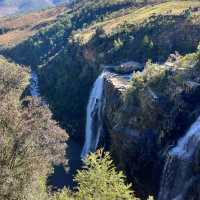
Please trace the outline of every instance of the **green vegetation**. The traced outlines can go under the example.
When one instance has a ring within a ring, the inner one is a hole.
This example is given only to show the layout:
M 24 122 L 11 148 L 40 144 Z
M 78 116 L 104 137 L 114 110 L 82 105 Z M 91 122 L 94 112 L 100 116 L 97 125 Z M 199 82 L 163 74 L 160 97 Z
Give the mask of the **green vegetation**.
M 124 152 L 130 153 L 130 160 L 124 161 L 125 155 L 115 160 L 129 176 L 129 181 L 137 180 L 137 187 L 142 187 L 144 195 L 158 192 L 151 188 L 152 175 L 151 171 L 155 161 L 160 156 L 157 151 L 160 147 L 178 139 L 199 114 L 198 104 L 199 92 L 199 51 L 195 52 L 200 40 L 200 28 L 199 1 L 163 1 L 106 0 L 100 1 L 84 0 L 77 1 L 50 26 L 46 26 L 33 36 L 10 49 L 1 49 L 1 53 L 18 63 L 31 66 L 39 75 L 41 94 L 47 101 L 55 119 L 68 131 L 71 136 L 82 142 L 85 123 L 85 113 L 90 89 L 97 75 L 102 71 L 101 64 L 116 64 L 127 61 L 134 60 L 146 64 L 144 71 L 135 73 L 131 83 L 131 88 L 124 97 L 121 109 L 125 113 L 117 113 L 116 119 L 121 119 L 118 123 L 133 130 L 140 130 L 142 136 L 146 130 L 157 137 L 149 152 L 142 147 L 138 149 L 134 147 Z M 2 96 L 0 112 L 0 121 L 2 119 L 2 130 L 6 131 L 5 138 L 5 152 L 6 157 L 2 157 L 2 171 L 5 176 L 0 177 L 6 184 L 0 193 L 0 197 L 14 200 L 29 199 L 51 199 L 55 200 L 80 199 L 134 199 L 135 197 L 126 183 L 123 175 L 116 170 L 112 163 L 108 154 L 93 154 L 85 160 L 85 169 L 79 171 L 75 178 L 78 185 L 75 191 L 65 190 L 52 194 L 47 192 L 46 183 L 46 177 L 51 173 L 52 163 L 59 163 L 63 161 L 65 136 L 63 132 L 52 119 L 49 109 L 40 105 L 37 100 L 29 99 L 24 99 L 24 91 L 28 83 L 28 73 L 23 69 L 16 67 L 9 69 L 11 65 L 2 59 L 2 72 L 5 76 L 0 88 Z M 172 62 L 173 66 L 161 65 L 175 50 L 185 57 L 176 55 L 178 59 Z M 17 164 L 13 166 L 13 149 L 17 149 L 16 159 Z M 150 142 L 144 136 L 144 142 L 145 148 Z M 137 159 L 138 154 L 143 155 L 143 160 Z M 138 172 L 148 171 L 148 174 L 142 175 Z M 117 152 L 120 156 L 121 149 L 117 146 Z M 11 185 L 13 189 L 11 194 L 9 189 Z M 18 169 L 18 159 L 21 162 Z M 31 173 L 26 170 L 31 168 Z M 135 162 L 133 166 L 132 158 Z M 10 166 L 8 170 L 5 166 Z
M 144 190 L 147 194 L 158 194 L 160 178 L 156 181 L 155 177 L 162 176 L 162 172 L 158 169 L 163 169 L 163 161 L 168 155 L 166 149 L 171 149 L 176 143 L 185 133 L 191 125 L 200 115 L 199 105 L 200 93 L 200 64 L 199 49 L 196 52 L 182 56 L 178 53 L 170 55 L 167 62 L 160 64 L 148 61 L 143 71 L 134 73 L 130 83 L 125 82 L 128 90 L 125 91 L 117 89 L 123 84 L 111 80 L 106 85 L 107 93 L 105 92 L 107 105 L 105 109 L 106 111 L 106 119 L 105 126 L 108 127 L 111 140 L 111 145 L 110 150 L 115 161 L 123 172 L 128 175 L 128 178 L 133 182 L 135 190 L 138 192 L 138 187 L 143 189 L 140 195 Z M 118 91 L 123 92 L 118 98 Z
M 104 154 L 101 150 L 96 154 L 91 154 L 85 161 L 85 169 L 81 171 L 78 171 L 78 174 L 77 174 L 75 179 L 78 183 L 78 188 L 77 198 L 80 199 L 89 199 L 93 200 L 98 199 L 103 199 L 107 200 L 111 199 L 115 200 L 116 199 L 125 199 L 130 200 L 134 198 L 130 188 L 131 188 L 131 185 L 126 185 L 124 181 L 125 176 L 121 173 L 123 172 L 118 172 L 113 164 L 113 163 L 109 154 L 107 153 Z
M 78 34 L 74 37 L 81 37 L 84 43 L 89 41 L 94 33 L 96 28 L 101 27 L 104 29 L 107 34 L 112 34 L 117 28 L 121 26 L 125 23 L 129 25 L 130 26 L 139 25 L 147 20 L 147 21 L 153 16 L 163 15 L 161 16 L 170 15 L 179 15 L 184 11 L 191 7 L 192 8 L 199 7 L 200 5 L 198 1 L 177 1 L 167 1 L 163 3 L 159 3 L 159 1 L 156 2 L 159 4 L 152 6 L 151 4 L 155 3 L 156 1 L 147 1 L 142 5 L 146 5 L 144 6 L 139 6 L 139 9 L 133 9 L 135 8 L 130 9 L 120 12 L 119 12 L 117 16 L 112 16 L 112 12 L 111 16 L 101 22 L 93 24 L 87 28 L 82 31 L 81 33 L 76 33 Z M 137 0 L 133 5 L 136 6 L 137 4 Z
M 16 65 L 8 62 L 3 58 L 0 58 L 0 137 L 0 186 L 0 199 L 5 200 L 18 200 L 43 199 L 46 195 L 46 178 L 51 172 L 53 164 L 65 163 L 65 152 L 67 135 L 64 130 L 60 129 L 57 125 L 56 122 L 51 119 L 51 114 L 48 108 L 41 106 L 41 103 L 36 99 L 25 99 L 21 100 L 24 90 L 27 86 L 29 77 L 27 70 L 23 69 Z
M 168 139 L 176 137 L 184 131 L 189 126 L 191 121 L 197 117 L 197 112 L 194 116 L 188 114 L 193 112 L 198 104 L 195 99 L 198 99 L 198 77 L 200 73 L 199 68 L 199 50 L 196 51 L 198 52 L 185 55 L 186 56 L 174 55 L 163 65 L 153 64 L 151 61 L 147 62 L 144 71 L 135 73 L 132 78 L 131 87 L 124 97 L 125 105 L 127 105 L 129 110 L 135 110 L 135 120 L 137 120 L 137 126 L 143 129 L 149 128 L 153 129 L 156 133 L 160 134 L 160 139 L 164 142 Z M 182 121 L 180 124 L 177 124 L 178 119 Z M 192 105 L 189 104 L 193 101 Z M 170 59 L 176 59 L 173 61 Z M 165 124 L 170 122 L 170 124 Z
M 31 38 L 13 48 L 2 51 L 3 54 L 10 57 L 18 63 L 29 65 L 37 69 L 40 77 L 41 94 L 46 98 L 55 117 L 70 134 L 77 138 L 83 138 L 83 133 L 85 121 L 85 110 L 91 86 L 97 76 L 101 70 L 100 64 L 115 64 L 123 61 L 134 60 L 143 63 L 150 59 L 154 62 L 162 62 L 166 60 L 168 56 L 176 50 L 183 54 L 195 51 L 200 37 L 198 33 L 200 29 L 200 25 L 198 21 L 199 12 L 196 10 L 200 5 L 198 1 L 178 1 L 180 2 L 172 1 L 161 3 L 158 1 L 140 1 L 128 0 L 124 1 L 118 0 L 110 1 L 106 0 L 102 1 L 96 1 L 89 0 L 85 1 L 78 1 L 67 11 L 62 15 L 56 23 L 49 27 L 42 30 Z
M 125 177 L 122 172 L 118 172 L 115 167 L 109 153 L 98 150 L 96 154 L 92 154 L 85 159 L 84 164 L 85 164 L 83 169 L 78 171 L 77 175 L 75 176 L 75 180 L 78 184 L 77 188 L 75 193 L 65 189 L 60 192 L 55 193 L 52 200 L 72 200 L 70 199 L 77 200 L 111 200 L 109 199 L 116 200 L 120 199 L 129 200 L 136 200 L 131 189 L 131 185 L 125 184 Z
M 100 149 L 97 153 L 89 155 L 84 161 L 84 165 L 83 169 L 78 171 L 75 177 L 75 181 L 77 182 L 77 186 L 73 192 L 67 189 L 57 192 L 49 192 L 46 183 L 47 177 L 52 171 L 53 164 L 62 164 L 66 165 L 65 152 L 67 135 L 62 129 L 57 126 L 56 122 L 52 120 L 51 114 L 49 110 L 46 106 L 42 106 L 40 101 L 36 98 L 24 98 L 24 92 L 29 82 L 29 75 L 28 70 L 12 63 L 10 63 L 1 56 L 0 61 L 0 140 L 1 145 L 0 150 L 0 198 L 3 200 L 63 200 L 98 200 L 122 199 L 131 200 L 136 199 L 133 194 L 131 185 L 126 184 L 125 177 L 122 172 L 118 172 L 112 161 L 110 154 Z

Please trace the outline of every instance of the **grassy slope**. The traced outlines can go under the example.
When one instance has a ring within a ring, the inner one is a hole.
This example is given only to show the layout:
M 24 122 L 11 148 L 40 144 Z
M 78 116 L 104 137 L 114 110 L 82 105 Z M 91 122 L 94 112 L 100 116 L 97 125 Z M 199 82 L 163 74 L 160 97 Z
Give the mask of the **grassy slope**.
M 45 28 L 54 23 L 55 23 L 59 16 L 63 14 L 66 10 L 66 8 L 64 7 L 59 7 L 57 8 L 49 9 L 44 11 L 38 12 L 34 12 L 27 15 L 16 17 L 8 18 L 4 18 L 0 19 L 0 30 L 9 30 L 7 31 L 9 32 L 5 31 L 5 34 L 0 34 L 0 48 L 1 46 L 4 48 L 11 47 L 22 42 L 30 37 L 34 35 L 43 28 Z
M 83 39 L 83 43 L 85 43 L 89 41 L 94 33 L 97 27 L 102 27 L 108 35 L 110 33 L 125 23 L 132 25 L 139 24 L 143 22 L 153 15 L 178 15 L 185 10 L 186 10 L 191 7 L 200 7 L 200 2 L 198 1 L 169 1 L 171 2 L 167 2 L 152 6 L 152 5 L 147 6 L 139 9 L 133 9 L 122 12 L 121 16 L 98 23 L 87 28 L 79 33 L 75 34 L 75 38 L 81 38 L 82 41 Z
M 182 12 L 190 7 L 200 7 L 200 1 L 173 1 L 162 3 L 156 5 L 154 1 L 152 1 L 154 5 L 150 5 L 143 7 L 141 7 L 141 4 L 132 0 L 128 0 L 124 1 L 120 0 L 116 0 L 110 1 L 106 0 L 99 2 L 100 1 L 95 2 L 91 0 L 89 1 L 82 1 L 75 6 L 74 11 L 74 16 L 73 20 L 79 20 L 80 24 L 76 28 L 82 28 L 84 21 L 87 21 L 87 25 L 86 28 L 81 29 L 74 34 L 74 39 L 81 39 L 83 43 L 87 43 L 91 38 L 95 31 L 97 27 L 102 27 L 108 35 L 117 29 L 122 25 L 126 23 L 130 25 L 140 24 L 146 20 L 150 17 L 154 15 L 171 15 L 173 14 L 178 15 Z M 38 32 L 37 28 L 35 29 L 32 27 L 39 27 L 43 25 L 48 25 L 54 23 L 57 18 L 64 10 L 64 8 L 60 8 L 56 9 L 52 9 L 40 12 L 37 12 L 15 18 L 7 19 L 4 18 L 0 19 L 0 29 L 11 29 L 14 31 L 11 31 L 6 34 L 0 35 L 0 46 L 6 46 L 4 47 L 12 46 L 21 42 Z M 88 13 L 91 13 L 92 16 L 95 11 L 97 14 L 93 20 L 87 20 Z M 106 7 L 105 14 L 102 10 Z M 138 9 L 137 6 L 141 8 Z
M 86 25 L 96 24 L 97 21 L 101 21 L 107 18 L 112 18 L 116 15 L 121 15 L 121 10 L 128 11 L 136 6 L 139 6 L 141 1 L 129 0 L 111 0 L 113 1 L 107 0 L 99 1 L 89 0 L 85 0 L 79 2 L 74 6 L 73 13 L 72 23 L 75 24 L 73 28 L 75 29 L 80 28 L 80 29 Z M 0 18 L 0 30 L 5 28 L 6 29 L 12 29 L 13 31 L 6 34 L 1 35 L 0 31 L 0 46 L 7 47 L 13 46 L 22 42 L 26 39 L 34 35 L 31 29 L 34 24 L 38 25 L 46 21 L 50 24 L 54 22 L 56 17 L 63 13 L 64 8 L 57 9 L 49 9 L 45 11 L 37 12 L 12 18 Z M 7 9 L 17 9 L 11 6 Z M 112 17 L 113 12 L 116 14 Z M 149 2 L 153 2 L 156 0 L 152 0 Z M 0 9 L 1 11 L 1 6 Z

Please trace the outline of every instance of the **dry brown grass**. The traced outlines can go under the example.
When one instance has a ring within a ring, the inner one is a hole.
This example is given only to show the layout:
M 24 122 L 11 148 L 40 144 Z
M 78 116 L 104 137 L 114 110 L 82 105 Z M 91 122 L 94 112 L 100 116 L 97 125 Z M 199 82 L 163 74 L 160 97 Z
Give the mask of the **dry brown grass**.
M 40 30 L 40 29 L 45 27 L 55 22 L 60 15 L 68 9 L 65 7 L 56 7 L 58 8 L 54 8 L 43 11 L 35 12 L 23 16 L 8 18 L 0 18 L 0 29 L 4 28 L 6 29 L 10 29 L 10 31 L 2 35 L 0 35 L 0 46 L 7 47 L 13 46 L 23 41 L 29 37 L 32 36 Z
M 12 46 L 12 45 L 17 43 L 16 41 L 20 42 L 21 41 L 29 37 L 30 36 L 31 36 L 35 33 L 34 31 L 20 30 L 17 30 L 9 32 L 8 33 L 4 35 L 0 35 L 0 45 L 10 47 L 8 46 Z

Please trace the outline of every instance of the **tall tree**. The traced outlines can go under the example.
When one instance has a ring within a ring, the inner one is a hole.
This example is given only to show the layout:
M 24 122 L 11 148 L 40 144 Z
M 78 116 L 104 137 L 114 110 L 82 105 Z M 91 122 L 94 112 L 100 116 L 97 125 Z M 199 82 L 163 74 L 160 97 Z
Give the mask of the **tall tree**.
M 30 98 L 22 101 L 19 100 L 24 90 L 27 86 L 29 77 L 27 71 L 14 64 L 9 63 L 2 58 L 0 58 L 0 199 L 5 200 L 25 200 L 38 199 L 38 197 L 45 197 L 45 194 L 40 194 L 36 193 L 36 190 L 46 193 L 45 183 L 46 177 L 51 171 L 53 164 L 65 163 L 65 154 L 67 135 L 65 131 L 58 127 L 57 123 L 52 120 L 51 112 L 49 111 L 48 107 L 44 107 L 39 100 Z M 38 188 L 39 186 L 44 187 L 44 189 Z

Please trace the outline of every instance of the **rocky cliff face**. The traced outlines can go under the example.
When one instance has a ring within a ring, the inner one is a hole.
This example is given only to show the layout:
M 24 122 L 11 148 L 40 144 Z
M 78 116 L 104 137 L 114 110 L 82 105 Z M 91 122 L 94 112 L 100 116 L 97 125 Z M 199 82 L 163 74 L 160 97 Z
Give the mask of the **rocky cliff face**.
M 110 149 L 117 164 L 120 169 L 124 170 L 129 178 L 134 184 L 137 193 L 143 198 L 149 193 L 158 194 L 162 171 L 165 159 L 169 150 L 176 145 L 178 139 L 184 135 L 189 127 L 197 118 L 200 114 L 200 109 L 199 104 L 200 96 L 199 61 L 196 54 L 192 54 L 180 58 L 174 62 L 168 62 L 163 65 L 147 66 L 143 72 L 139 72 L 134 75 L 132 81 L 126 81 L 119 77 L 108 77 L 105 82 L 105 95 L 106 103 L 104 111 L 105 124 L 108 136 L 110 140 Z M 194 184 L 188 191 L 188 199 L 193 198 L 198 199 L 198 184 Z M 199 154 L 196 152 L 196 161 L 193 163 L 195 176 L 199 177 Z
M 147 131 L 146 133 L 142 133 L 139 129 L 126 125 L 128 124 L 130 125 L 135 123 L 134 120 L 134 111 L 126 109 L 123 102 L 123 97 L 127 90 L 131 87 L 131 83 L 123 78 L 117 77 L 108 77 L 105 82 L 105 92 L 106 104 L 104 112 L 105 116 L 105 125 L 109 135 L 111 147 L 110 147 L 113 154 L 115 160 L 119 168 L 125 170 L 128 176 L 130 181 L 134 182 L 137 192 L 144 197 L 149 192 L 155 190 L 156 186 L 155 181 L 152 188 L 150 182 L 153 181 L 154 176 L 156 172 L 156 166 L 160 166 L 155 164 L 158 160 L 156 152 L 157 149 L 156 144 L 155 137 L 151 131 Z M 132 117 L 128 118 L 123 118 L 126 112 L 132 113 Z

